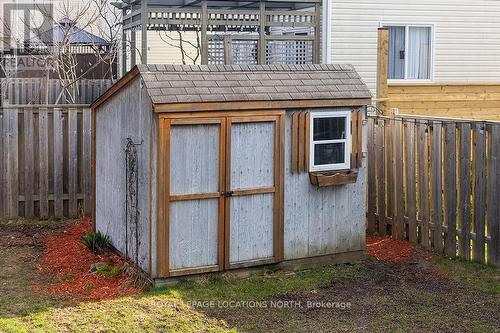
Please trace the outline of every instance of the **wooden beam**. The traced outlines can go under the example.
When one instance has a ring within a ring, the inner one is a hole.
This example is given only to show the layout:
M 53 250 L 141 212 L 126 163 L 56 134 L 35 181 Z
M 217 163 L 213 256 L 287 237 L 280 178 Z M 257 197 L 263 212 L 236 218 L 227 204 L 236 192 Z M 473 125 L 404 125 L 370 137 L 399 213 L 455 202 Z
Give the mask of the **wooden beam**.
M 147 41 L 147 26 L 149 22 L 148 7 L 148 1 L 146 0 L 141 0 L 141 63 L 143 64 L 147 64 L 148 59 L 147 54 L 147 48 L 148 50 Z
M 208 9 L 207 0 L 202 0 L 201 3 L 202 12 L 201 15 L 201 64 L 204 65 L 208 64 L 208 39 L 207 35 L 208 17 Z
M 320 62 L 321 46 L 320 40 L 321 20 L 321 3 L 319 2 L 315 4 L 314 25 L 314 30 L 313 51 L 313 64 L 319 64 Z M 323 62 L 326 63 L 326 61 Z
M 265 64 L 266 62 L 266 41 L 265 37 L 266 33 L 265 28 L 266 30 L 266 18 L 265 5 L 265 1 L 261 0 L 260 3 L 259 26 L 259 30 L 258 53 L 258 64 Z
M 388 90 L 388 46 L 389 32 L 387 28 L 379 28 L 378 31 L 377 59 L 377 64 L 376 95 L 377 99 L 382 99 L 387 98 Z M 389 112 L 386 101 L 381 101 L 377 103 L 377 107 L 381 110 L 388 116 Z
M 155 112 L 184 112 L 207 111 L 247 110 L 254 110 L 258 109 L 262 110 L 277 109 L 306 108 L 332 107 L 349 106 L 355 107 L 369 105 L 372 99 L 364 99 L 335 99 L 313 100 L 296 100 L 274 101 L 248 101 L 226 102 L 210 102 L 188 103 L 154 104 L 153 108 Z

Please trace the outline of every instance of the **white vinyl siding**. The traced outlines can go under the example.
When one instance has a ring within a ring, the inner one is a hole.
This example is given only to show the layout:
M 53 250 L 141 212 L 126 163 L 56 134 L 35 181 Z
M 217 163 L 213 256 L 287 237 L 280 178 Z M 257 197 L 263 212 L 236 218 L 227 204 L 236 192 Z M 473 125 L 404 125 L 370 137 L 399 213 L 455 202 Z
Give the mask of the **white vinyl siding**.
M 491 82 L 499 80 L 500 66 L 500 1 L 492 0 L 423 0 L 419 1 L 407 0 L 329 0 L 331 24 L 331 63 L 352 63 L 373 92 L 375 90 L 377 45 L 377 28 L 383 25 L 395 24 L 406 25 L 433 25 L 433 70 L 432 81 L 437 82 Z

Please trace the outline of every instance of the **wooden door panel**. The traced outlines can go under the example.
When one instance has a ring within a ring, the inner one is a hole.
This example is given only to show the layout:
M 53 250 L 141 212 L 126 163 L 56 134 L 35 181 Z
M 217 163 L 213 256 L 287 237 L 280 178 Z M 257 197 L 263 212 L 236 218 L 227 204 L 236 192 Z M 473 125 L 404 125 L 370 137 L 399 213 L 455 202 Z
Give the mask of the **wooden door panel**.
M 276 261 L 275 244 L 277 240 L 276 225 L 279 221 L 279 214 L 277 214 L 279 194 L 277 190 L 279 176 L 277 167 L 279 163 L 279 118 L 274 116 L 262 116 L 258 117 L 235 117 L 227 121 L 230 126 L 228 140 L 231 146 L 227 148 L 228 153 L 226 180 L 226 187 L 232 195 L 226 199 L 226 230 L 230 229 L 226 234 L 226 268 L 233 268 Z
M 232 264 L 250 261 L 273 259 L 273 235 L 274 213 L 274 193 L 261 194 L 235 197 L 230 198 L 230 204 L 231 208 L 230 215 L 230 233 L 231 237 L 230 242 L 230 263 Z
M 201 200 L 192 200 L 171 202 L 170 209 L 170 235 L 172 235 L 170 242 L 170 269 L 173 270 L 200 267 L 216 266 L 218 262 L 217 257 L 218 242 L 217 238 L 218 232 L 218 221 L 219 199 L 203 199 Z
M 194 125 L 176 125 L 171 127 L 170 152 L 171 156 L 170 163 L 170 195 L 188 194 L 211 193 L 219 192 L 219 150 L 220 124 L 198 124 Z
M 224 198 L 220 195 L 224 188 L 223 179 L 224 162 L 225 120 L 219 118 L 215 119 L 183 119 L 173 120 L 170 127 L 169 162 L 169 177 L 170 181 L 169 196 L 169 243 L 168 247 L 170 275 L 178 275 L 218 270 L 223 268 L 223 250 Z
M 274 122 L 258 122 L 254 123 L 236 123 L 232 124 L 231 133 L 231 190 L 234 191 L 240 189 L 270 187 L 274 187 L 274 135 L 275 127 Z

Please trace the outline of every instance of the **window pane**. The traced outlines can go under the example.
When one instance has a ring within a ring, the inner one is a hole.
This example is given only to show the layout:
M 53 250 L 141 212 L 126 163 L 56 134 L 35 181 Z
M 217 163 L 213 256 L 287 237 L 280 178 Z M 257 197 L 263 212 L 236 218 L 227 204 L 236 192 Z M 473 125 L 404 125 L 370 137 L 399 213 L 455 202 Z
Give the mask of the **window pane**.
M 345 139 L 346 125 L 346 117 L 329 117 L 327 118 L 314 118 L 313 127 L 313 137 L 314 141 L 325 140 Z
M 407 77 L 410 79 L 430 79 L 431 57 L 431 27 L 409 27 L 408 60 L 408 73 Z
M 330 143 L 326 144 L 314 144 L 314 166 L 322 165 L 337 164 L 345 162 L 345 143 Z
M 389 50 L 388 55 L 389 59 L 388 70 L 388 79 L 404 79 L 405 63 L 405 27 L 388 27 L 389 33 Z

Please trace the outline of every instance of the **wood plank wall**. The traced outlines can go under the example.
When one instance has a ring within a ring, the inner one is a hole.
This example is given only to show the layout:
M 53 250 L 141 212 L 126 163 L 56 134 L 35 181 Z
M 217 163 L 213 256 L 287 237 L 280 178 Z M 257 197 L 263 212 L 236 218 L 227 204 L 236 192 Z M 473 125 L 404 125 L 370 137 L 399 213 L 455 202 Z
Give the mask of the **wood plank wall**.
M 372 234 L 391 235 L 399 239 L 406 239 L 419 244 L 438 253 L 500 266 L 500 143 L 500 123 L 402 116 L 391 117 L 381 116 L 370 116 L 368 120 L 368 169 L 373 169 L 368 175 L 367 231 Z
M 387 110 L 389 111 L 393 108 L 398 108 L 400 114 L 435 116 L 450 118 L 462 118 L 478 120 L 500 120 L 500 83 L 492 84 L 462 84 L 458 83 L 440 84 L 427 84 L 429 83 L 413 84 L 398 83 L 388 85 L 387 100 Z
M 61 216 L 74 217 L 84 214 L 91 214 L 91 108 L 55 107 L 40 108 L 36 107 L 12 107 L 0 109 L 0 218 L 33 217 L 47 218 L 51 216 Z
M 60 80 L 54 79 L 47 80 L 43 78 L 4 78 L 0 80 L 0 85 L 2 100 L 2 105 L 47 104 L 55 104 L 63 87 Z M 113 84 L 113 81 L 108 79 L 81 79 L 75 85 L 75 89 L 78 89 L 77 97 L 74 103 L 81 104 L 91 104 Z M 72 104 L 73 102 L 69 98 L 67 94 L 64 93 L 57 104 Z

